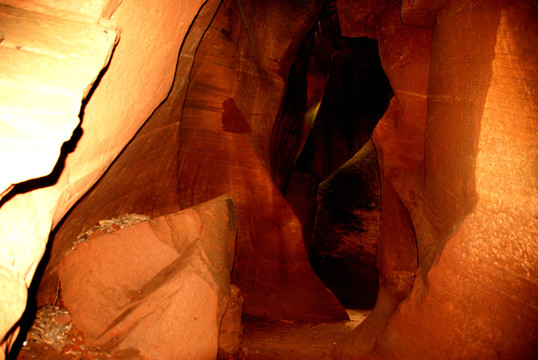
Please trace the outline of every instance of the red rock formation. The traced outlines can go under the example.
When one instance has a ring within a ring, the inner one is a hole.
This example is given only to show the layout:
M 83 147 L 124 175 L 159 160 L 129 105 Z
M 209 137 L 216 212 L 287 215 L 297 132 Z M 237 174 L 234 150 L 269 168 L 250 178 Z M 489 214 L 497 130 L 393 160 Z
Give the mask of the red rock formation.
M 237 256 L 234 278 L 247 298 L 245 310 L 260 316 L 287 317 L 318 316 L 344 318 L 345 314 L 340 306 L 311 270 L 303 246 L 297 221 L 260 161 L 260 152 L 265 152 L 263 158 L 269 158 L 268 149 L 272 125 L 284 92 L 284 80 L 300 42 L 309 30 L 317 11 L 317 5 L 303 8 L 284 3 L 271 5 L 271 9 L 282 15 L 265 19 L 265 27 L 281 29 L 280 38 L 266 38 L 261 26 L 250 29 L 249 21 L 266 12 L 265 5 L 245 3 L 209 1 L 202 9 L 184 43 L 176 72 L 176 79 L 169 97 L 152 116 L 100 182 L 69 215 L 55 236 L 51 258 L 41 287 L 39 299 L 43 303 L 53 301 L 57 269 L 61 256 L 80 232 L 99 220 L 128 212 L 144 213 L 156 216 L 198 203 L 223 193 L 232 194 L 237 203 L 240 225 Z M 279 272 L 295 272 L 296 282 L 272 279 L 275 293 L 268 297 L 264 282 L 257 280 Z M 270 259 L 288 259 L 274 262 L 267 271 L 261 264 L 275 260 L 254 261 L 259 255 L 251 254 L 251 243 L 263 244 L 263 250 Z M 225 135 L 221 150 L 210 140 L 216 136 L 211 132 L 193 132 L 189 128 L 205 126 L 221 131 Z M 228 185 L 213 177 L 201 179 L 196 174 L 199 168 L 218 174 L 223 171 L 222 178 L 230 179 Z M 215 160 L 209 162 L 196 151 L 203 150 L 215 153 Z M 309 310 L 305 304 L 316 298 L 312 293 L 319 293 L 320 303 Z M 241 171 L 229 167 L 229 155 L 238 159 Z M 217 96 L 207 92 L 206 86 L 221 87 Z M 272 305 L 265 306 L 248 295 L 256 292 L 258 297 Z M 197 136 L 206 148 L 193 145 L 191 136 Z M 270 50 L 262 56 L 254 51 L 261 45 Z M 271 243 L 273 238 L 288 243 L 282 248 Z M 294 299 L 298 305 L 286 305 L 284 299 Z M 200 45 L 200 39 L 211 22 L 211 26 Z M 239 143 L 228 145 L 227 138 L 232 138 Z M 254 173 L 241 174 L 246 171 L 245 166 L 252 168 Z M 305 291 L 301 286 L 309 283 L 303 279 L 312 279 Z M 188 96 L 183 110 L 183 103 L 189 83 Z M 268 225 L 263 225 L 255 216 L 266 220 Z M 252 212 L 253 208 L 267 209 L 258 213 Z M 323 309 L 328 300 L 333 308 Z M 219 12 L 213 21 L 213 15 L 220 4 Z M 302 308 L 301 313 L 295 314 L 295 308 Z M 197 64 L 191 69 L 193 57 Z M 204 103 L 202 109 L 198 102 L 203 99 Z M 271 59 L 282 59 L 278 64 Z M 261 179 L 258 185 L 252 179 Z M 304 269 L 300 271 L 294 270 L 296 266 Z M 178 128 L 181 121 L 181 135 Z
M 177 66 L 173 86 L 166 100 L 154 112 L 127 147 L 99 181 L 66 217 L 55 232 L 51 248 L 50 258 L 41 283 L 38 295 L 38 304 L 52 303 L 56 296 L 57 272 L 60 261 L 67 250 L 71 248 L 73 243 L 79 234 L 103 219 L 107 219 L 127 213 L 138 213 L 156 217 L 180 210 L 177 194 L 178 181 L 177 176 L 178 151 L 180 138 L 179 129 L 182 108 L 194 56 L 202 36 L 209 25 L 221 0 L 210 0 L 202 7 L 183 43 Z
M 0 157 L 11 164 L 2 170 L 0 213 L 0 298 L 0 339 L 5 350 L 18 328 L 8 334 L 24 309 L 26 294 L 50 232 L 102 174 L 163 100 L 170 96 L 97 188 L 66 219 L 55 240 L 51 263 L 44 282 L 43 299 L 50 299 L 56 288 L 57 261 L 78 233 L 98 220 L 133 210 L 161 215 L 229 191 L 237 200 L 239 227 L 236 278 L 245 290 L 247 313 L 271 317 L 333 319 L 343 311 L 309 269 L 296 218 L 269 174 L 272 144 L 282 131 L 274 127 L 289 71 L 300 43 L 313 24 L 320 2 L 306 4 L 300 1 L 224 1 L 198 48 L 198 42 L 220 1 L 142 1 L 5 0 L 1 2 L 34 12 L 35 18 L 56 17 L 59 24 L 82 23 L 99 32 L 100 17 L 117 24 L 122 35 L 111 61 L 82 110 L 81 126 L 64 148 L 53 174 L 46 175 L 57 159 L 61 144 L 76 125 L 80 102 L 95 73 L 72 89 L 54 77 L 32 84 L 32 90 L 53 88 L 70 99 L 68 108 L 69 124 L 44 121 L 55 110 L 47 107 L 34 124 L 56 130 L 54 138 L 31 127 L 32 145 L 47 144 L 47 151 L 26 159 L 40 166 L 35 173 L 29 162 L 12 161 L 9 145 Z M 538 227 L 536 181 L 537 11 L 532 0 L 438 0 L 368 1 L 338 0 L 342 34 L 378 38 L 382 64 L 396 95 L 374 134 L 381 175 L 383 221 L 377 258 L 380 281 L 375 311 L 334 354 L 332 358 L 535 358 L 538 352 L 536 278 Z M 193 37 L 185 43 L 174 90 L 169 93 L 182 39 L 202 4 L 206 4 L 203 22 L 192 27 Z M 299 203 L 312 203 L 314 194 L 303 190 L 318 185 L 307 176 L 291 179 Z M 31 48 L 26 41 L 20 48 L 9 38 L 20 25 L 5 31 L 0 23 L 0 45 L 12 51 Z M 178 279 L 184 284 L 189 283 L 215 304 L 207 284 L 196 277 Z M 8 113 L 3 107 L 1 134 L 14 134 Z M 15 74 L 37 71 L 24 62 L 21 68 L 7 61 Z M 191 80 L 185 103 L 184 122 L 179 120 L 187 79 Z M 5 186 L 36 176 L 46 176 L 11 188 Z M 59 26 L 53 27 L 59 33 L 42 33 L 65 39 Z M 297 214 L 310 212 L 310 208 L 295 207 Z M 30 152 L 15 136 L 13 144 Z M 197 57 L 191 74 L 189 55 Z M 46 106 L 60 98 L 47 97 Z M 19 112 L 31 114 L 30 105 Z M 21 82 L 16 89 L 27 91 Z
M 303 244 L 300 224 L 268 172 L 269 146 L 273 123 L 284 94 L 284 81 L 300 42 L 309 30 L 316 16 L 318 3 L 300 7 L 292 2 L 280 1 L 269 3 L 224 1 L 198 49 L 183 112 L 179 158 L 179 196 L 181 206 L 189 206 L 223 193 L 231 194 L 236 204 L 239 224 L 233 280 L 242 290 L 245 301 L 244 310 L 246 314 L 275 319 L 303 319 L 333 321 L 348 318 L 343 309 L 336 299 L 319 280 L 311 268 Z M 269 38 L 265 29 L 276 32 Z
M 233 262 L 234 245 L 237 227 L 232 199 L 218 198 L 207 203 L 173 214 L 143 222 L 109 234 L 91 236 L 72 253 L 64 257 L 59 272 L 63 301 L 70 313 L 75 325 L 84 335 L 86 343 L 117 353 L 135 354 L 144 359 L 215 359 L 218 347 L 218 327 L 230 300 L 230 274 Z
M 396 94 L 390 109 L 374 132 L 374 140 L 380 156 L 380 167 L 383 173 L 383 228 L 378 255 L 380 286 L 376 308 L 372 316 L 355 331 L 348 341 L 338 346 L 332 354 L 331 359 L 426 358 L 533 358 L 537 355 L 536 264 L 535 250 L 537 243 L 536 194 L 532 184 L 536 165 L 525 160 L 534 156 L 536 145 L 532 123 L 536 122 L 536 92 L 538 85 L 536 40 L 537 8 L 531 1 L 454 1 L 445 2 L 432 23 L 425 14 L 408 13 L 412 8 L 406 1 L 404 21 L 434 24 L 431 43 L 431 63 L 419 54 L 429 54 L 428 30 L 406 27 L 400 22 L 399 11 L 387 18 L 390 11 L 386 8 L 378 18 L 378 35 L 383 65 Z M 416 276 L 412 282 L 411 233 L 412 228 L 416 233 L 418 261 Z M 399 280 L 396 266 L 407 258 L 408 267 L 404 277 Z M 388 226 L 399 231 L 384 232 Z M 406 209 L 412 222 L 405 220 Z

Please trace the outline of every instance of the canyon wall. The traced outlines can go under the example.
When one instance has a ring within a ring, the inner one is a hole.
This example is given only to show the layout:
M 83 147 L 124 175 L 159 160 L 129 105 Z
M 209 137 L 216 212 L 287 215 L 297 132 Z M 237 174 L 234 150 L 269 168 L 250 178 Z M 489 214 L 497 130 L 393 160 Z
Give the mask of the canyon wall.
M 179 156 L 179 198 L 181 206 L 189 206 L 224 193 L 230 194 L 237 207 L 238 232 L 232 282 L 240 288 L 245 299 L 244 313 L 262 318 L 274 319 L 331 321 L 347 319 L 346 314 L 336 298 L 317 277 L 311 267 L 304 247 L 300 223 L 273 180 L 270 172 L 271 142 L 278 113 L 285 94 L 288 74 L 301 44 L 313 26 L 320 9 L 321 1 L 299 1 L 249 2 L 224 1 L 201 42 L 197 51 L 183 110 Z
M 237 207 L 238 233 L 232 282 L 240 288 L 245 300 L 244 313 L 274 319 L 296 319 L 331 320 L 346 319 L 347 315 L 337 300 L 312 271 L 304 248 L 300 225 L 278 189 L 273 183 L 269 170 L 270 140 L 286 88 L 287 76 L 303 40 L 314 25 L 321 2 L 307 2 L 300 4 L 284 1 L 265 4 L 254 2 L 219 1 L 211 0 L 205 3 L 192 25 L 183 43 L 171 92 L 99 182 L 69 214 L 55 233 L 49 260 L 38 295 L 39 304 L 50 303 L 56 296 L 57 272 L 62 256 L 72 245 L 78 234 L 102 220 L 130 212 L 159 216 L 206 201 L 222 194 L 231 194 Z
M 20 174 L 19 168 L 34 168 L 34 158 L 40 163 L 40 173 L 28 173 L 26 178 L 16 177 L 1 184 L 20 183 L 2 193 L 0 212 L 0 236 L 2 243 L 0 254 L 0 276 L 3 292 L 0 308 L 0 337 L 4 349 L 17 333 L 15 324 L 25 309 L 28 288 L 48 242 L 50 232 L 84 193 L 94 184 L 155 109 L 166 97 L 172 84 L 180 46 L 189 26 L 199 10 L 203 0 L 185 2 L 169 1 L 99 1 L 82 3 L 70 1 L 44 1 L 29 2 L 6 1 L 8 7 L 20 6 L 21 21 L 47 16 L 52 17 L 33 22 L 39 38 L 48 33 L 54 41 L 36 49 L 35 38 L 28 36 L 19 40 L 13 47 L 26 54 L 36 53 L 56 57 L 58 66 L 68 68 L 62 61 L 71 62 L 78 54 L 66 44 L 64 52 L 57 55 L 52 52 L 56 40 L 72 36 L 73 29 L 64 24 L 70 21 L 80 27 L 87 23 L 87 36 L 91 36 L 98 21 L 110 27 L 112 38 L 104 52 L 98 68 L 93 67 L 94 78 L 105 64 L 106 56 L 114 42 L 117 28 L 120 38 L 109 64 L 90 91 L 92 73 L 88 63 L 89 76 L 81 80 L 78 96 L 71 103 L 69 124 L 45 116 L 65 111 L 61 108 L 46 108 L 40 112 L 35 111 L 40 118 L 39 127 L 49 127 L 59 135 L 51 140 L 46 129 L 32 135 L 30 143 L 47 143 L 45 150 L 33 147 L 36 158 L 31 157 L 31 162 L 16 161 L 3 168 L 2 174 Z M 34 78 L 35 87 L 45 89 L 57 87 L 56 93 L 69 95 L 71 90 L 62 81 L 74 81 L 75 76 L 63 73 L 61 68 L 58 76 Z M 24 127 L 27 122 L 2 123 L 2 134 L 9 134 L 9 141 L 17 144 L 28 140 Z M 39 70 L 44 62 L 38 60 L 27 63 L 11 64 L 15 66 L 27 65 Z M 12 147 L 7 147 L 0 157 L 4 159 L 13 158 Z M 13 38 L 26 33 L 27 27 L 15 27 Z M 1 46 L 9 46 L 12 33 L 6 33 Z M 21 126 L 19 131 L 11 131 L 5 126 Z M 9 119 L 9 113 L 2 109 L 2 120 Z M 82 29 L 78 38 L 86 37 Z M 19 90 L 6 88 L 9 93 Z M 83 60 L 96 54 L 91 52 Z M 34 177 L 41 177 L 35 180 L 24 181 Z M 28 117 L 34 113 L 26 110 Z M 87 93 L 86 101 L 81 103 Z
M 236 202 L 238 229 L 232 282 L 239 286 L 245 298 L 245 313 L 265 318 L 333 321 L 347 318 L 343 308 L 310 267 L 300 222 L 308 216 L 314 230 L 313 190 L 321 183 L 315 245 L 325 251 L 322 239 L 345 237 L 328 224 L 335 212 L 349 209 L 331 206 L 347 193 L 338 188 L 343 175 L 353 173 L 373 189 L 361 206 L 373 208 L 352 221 L 379 223 L 379 204 L 370 205 L 380 191 L 374 185 L 373 147 L 366 133 L 348 149 L 330 153 L 339 163 L 316 163 L 321 179 L 288 175 L 298 145 L 299 125 L 290 121 L 302 111 L 285 118 L 282 108 L 290 72 L 304 77 L 304 63 L 312 46 L 312 31 L 323 1 L 243 1 L 221 0 L 166 1 L 104 0 L 87 2 L 2 0 L 0 47 L 13 74 L 34 79 L 29 97 L 18 99 L 19 111 L 0 101 L 1 120 L 0 235 L 0 321 L 1 359 L 19 330 L 17 322 L 25 308 L 32 279 L 44 252 L 47 265 L 38 295 L 39 304 L 52 303 L 57 296 L 59 263 L 78 235 L 101 220 L 133 211 L 154 217 L 167 214 L 227 193 Z M 379 279 L 376 305 L 372 315 L 332 352 L 331 359 L 428 358 L 534 358 L 538 353 L 538 304 L 537 269 L 538 215 L 537 172 L 538 10 L 533 0 L 402 0 L 336 0 L 342 36 L 377 38 L 382 67 L 395 94 L 373 134 L 381 186 L 381 224 L 376 262 Z M 52 57 L 55 71 L 61 72 L 73 56 L 86 60 L 84 77 L 60 79 L 53 73 L 38 74 L 40 60 Z M 50 34 L 51 43 L 34 44 L 32 37 L 20 36 L 18 23 L 9 23 L 9 18 L 37 20 L 36 33 Z M 2 86 L 8 94 L 25 93 L 27 88 L 3 75 Z M 72 45 L 53 42 L 71 35 L 86 52 L 74 52 Z M 24 63 L 15 56 L 39 56 L 39 61 Z M 373 265 L 373 241 L 369 242 L 367 263 Z M 322 94 L 305 96 L 309 107 Z M 294 130 L 288 149 L 280 142 Z M 29 115 L 11 123 L 15 112 Z M 51 92 L 57 94 L 43 101 L 34 100 Z M 319 137 L 331 135 L 317 129 Z M 357 170 L 359 162 L 370 164 Z M 26 67 L 19 72 L 18 61 Z
M 376 265 L 380 276 L 378 298 L 373 314 L 353 332 L 349 338 L 334 349 L 331 359 L 426 358 L 534 358 L 537 353 L 537 319 L 536 249 L 538 236 L 536 178 L 536 93 L 538 88 L 537 9 L 533 1 L 453 1 L 441 2 L 404 1 L 401 7 L 396 2 L 379 2 L 371 9 L 361 8 L 353 19 L 363 19 L 355 29 L 355 36 L 362 36 L 374 26 L 379 41 L 381 60 L 395 93 L 389 109 L 374 131 L 374 142 L 378 153 L 382 184 L 382 226 Z M 339 11 L 348 14 L 353 11 L 353 3 L 341 0 Z M 346 23 L 345 28 L 352 33 L 354 24 Z

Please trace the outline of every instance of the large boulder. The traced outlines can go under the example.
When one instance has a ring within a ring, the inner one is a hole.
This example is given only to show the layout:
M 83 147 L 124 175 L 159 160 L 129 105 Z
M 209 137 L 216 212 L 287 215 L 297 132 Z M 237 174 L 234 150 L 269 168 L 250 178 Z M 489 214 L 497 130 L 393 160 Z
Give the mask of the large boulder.
M 70 313 L 77 329 L 83 333 L 86 344 L 117 353 L 137 353 L 139 357 L 146 359 L 215 359 L 218 349 L 219 325 L 230 300 L 230 273 L 232 268 L 236 230 L 235 213 L 232 200 L 225 196 L 192 208 L 137 224 L 109 234 L 93 234 L 72 253 L 64 257 L 59 271 L 63 301 Z

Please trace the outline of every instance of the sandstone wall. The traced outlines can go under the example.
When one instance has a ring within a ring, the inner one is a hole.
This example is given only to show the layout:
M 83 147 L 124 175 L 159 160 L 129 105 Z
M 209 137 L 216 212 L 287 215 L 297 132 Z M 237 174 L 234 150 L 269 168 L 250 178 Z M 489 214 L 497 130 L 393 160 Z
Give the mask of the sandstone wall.
M 321 2 L 276 1 L 272 2 L 240 1 L 223 1 L 197 52 L 183 111 L 179 157 L 179 197 L 181 206 L 189 206 L 223 193 L 229 193 L 236 203 L 238 223 L 235 264 L 231 280 L 241 288 L 245 300 L 244 313 L 264 318 L 279 319 L 304 319 L 333 321 L 348 317 L 334 296 L 317 277 L 310 266 L 303 242 L 300 223 L 273 180 L 269 171 L 271 133 L 284 96 L 287 77 L 298 49 L 315 21 Z
M 0 211 L 0 237 L 2 241 L 0 260 L 3 288 L 7 290 L 2 297 L 0 335 L 2 339 L 21 315 L 26 301 L 26 288 L 30 286 L 35 271 L 45 250 L 50 231 L 81 196 L 93 185 L 153 111 L 166 96 L 172 83 L 180 46 L 186 32 L 204 0 L 187 2 L 167 1 L 147 1 L 143 2 L 126 0 L 122 2 L 91 2 L 99 9 L 82 9 L 73 2 L 39 2 L 22 4 L 28 9 L 58 15 L 77 21 L 95 22 L 102 15 L 118 26 L 121 37 L 108 67 L 84 107 L 80 125 L 71 142 L 66 147 L 57 171 L 48 178 L 16 187 L 4 197 Z M 62 28 L 53 28 L 58 37 L 62 37 Z M 57 158 L 58 152 L 50 156 Z M 59 8 L 49 7 L 57 4 Z M 2 169 L 8 173 L 11 169 Z M 57 147 L 62 145 L 60 140 Z
M 378 257 L 380 288 L 374 313 L 346 341 L 334 349 L 331 359 L 386 358 L 422 359 L 427 358 L 534 358 L 537 352 L 536 269 L 537 222 L 536 165 L 536 131 L 536 90 L 538 85 L 536 40 L 537 8 L 531 1 L 462 1 L 454 0 L 425 6 L 423 2 L 403 2 L 401 10 L 392 3 L 377 4 L 376 25 L 383 65 L 395 92 L 391 107 L 373 133 L 382 172 L 383 226 Z M 413 231 L 416 239 L 416 254 L 413 258 Z M 432 30 L 415 27 L 433 24 Z

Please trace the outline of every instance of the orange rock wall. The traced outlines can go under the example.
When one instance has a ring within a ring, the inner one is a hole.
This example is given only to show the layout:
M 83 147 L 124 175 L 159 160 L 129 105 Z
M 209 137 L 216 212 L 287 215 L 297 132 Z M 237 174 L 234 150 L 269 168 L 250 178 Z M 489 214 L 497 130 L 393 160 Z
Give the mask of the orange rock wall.
M 382 64 L 396 95 L 373 135 L 381 172 L 383 221 L 377 257 L 380 278 L 377 302 L 373 313 L 333 354 L 331 358 L 535 358 L 537 353 L 537 267 L 538 212 L 536 144 L 538 75 L 538 11 L 533 0 L 444 0 L 366 1 L 337 0 L 343 35 L 377 37 Z M 53 255 L 57 261 L 72 237 L 102 218 L 133 209 L 156 215 L 194 204 L 226 192 L 236 200 L 239 225 L 234 279 L 245 292 L 245 313 L 264 317 L 333 320 L 345 316 L 340 305 L 311 271 L 302 242 L 299 221 L 270 178 L 269 169 L 271 132 L 286 86 L 287 75 L 300 42 L 313 23 L 320 4 L 297 1 L 223 1 L 210 28 L 205 31 L 219 3 L 215 1 L 97 1 L 86 7 L 65 1 L 57 2 L 23 2 L 36 11 L 50 11 L 65 17 L 94 22 L 103 15 L 119 26 L 121 37 L 108 68 L 85 105 L 81 123 L 52 182 L 27 184 L 14 190 L 0 206 L 0 282 L 3 292 L 0 308 L 0 337 L 7 348 L 10 338 L 3 338 L 23 312 L 28 288 L 45 248 L 49 233 L 104 172 L 167 95 L 174 100 L 163 104 L 102 182 L 65 221 L 57 233 Z M 203 21 L 192 29 L 197 33 L 183 45 L 187 56 L 196 55 L 196 59 L 180 58 L 174 90 L 170 93 L 182 41 L 196 14 L 205 2 Z M 49 299 L 55 286 L 53 261 L 45 292 L 42 299 Z M 183 120 L 169 120 L 179 114 L 185 97 Z
M 225 193 L 231 195 L 237 207 L 238 231 L 235 262 L 231 281 L 240 288 L 245 299 L 244 313 L 264 318 L 325 320 L 330 321 L 348 318 L 343 309 L 336 299 L 317 277 L 310 266 L 303 242 L 300 223 L 269 174 L 270 143 L 273 125 L 285 92 L 285 82 L 294 57 L 302 41 L 313 25 L 320 4 L 316 2 L 300 5 L 292 1 L 260 2 L 251 1 L 247 2 L 224 1 L 198 48 L 183 111 L 179 157 L 179 197 L 182 208 Z
M 49 260 L 38 292 L 38 303 L 43 304 L 52 302 L 56 296 L 57 271 L 60 261 L 64 254 L 72 245 L 78 235 L 103 220 L 129 213 L 145 214 L 151 217 L 161 216 L 179 210 L 177 191 L 178 183 L 177 173 L 178 153 L 180 137 L 179 130 L 183 103 L 189 81 L 189 77 L 195 53 L 204 32 L 209 25 L 221 0 L 209 0 L 202 7 L 183 43 L 175 73 L 174 83 L 166 99 L 153 113 L 126 148 L 110 167 L 99 181 L 69 213 L 54 234 Z
M 378 251 L 378 269 L 380 273 L 380 289 L 374 313 L 344 342 L 334 349 L 331 359 L 426 358 L 534 358 L 538 352 L 537 345 L 536 250 L 538 236 L 537 197 L 534 184 L 536 171 L 535 153 L 536 93 L 538 86 L 536 35 L 538 12 L 532 1 L 454 1 L 439 3 L 431 34 L 431 44 L 427 39 L 429 30 L 406 26 L 399 19 L 399 9 L 389 3 L 379 7 L 377 30 L 383 64 L 396 95 L 387 113 L 373 133 L 382 172 L 383 228 Z M 388 264 L 406 264 L 402 255 L 408 254 L 407 274 L 412 275 L 411 247 L 403 246 L 410 230 L 414 230 L 416 237 L 418 266 L 415 277 L 404 276 L 399 293 L 397 270 Z M 410 2 L 404 2 L 401 17 L 411 25 L 428 24 L 428 11 L 414 14 Z M 395 44 L 406 33 L 411 35 L 403 47 Z M 410 220 L 401 222 L 407 212 Z M 397 25 L 401 31 L 389 31 Z
M 172 212 L 226 193 L 232 195 L 238 210 L 239 231 L 233 279 L 245 296 L 245 313 L 276 318 L 317 318 L 330 319 L 347 317 L 339 303 L 317 278 L 311 269 L 303 245 L 299 224 L 268 173 L 269 146 L 273 122 L 277 115 L 284 94 L 286 76 L 302 39 L 311 28 L 318 10 L 317 3 L 305 8 L 284 2 L 273 5 L 210 0 L 202 7 L 183 44 L 171 92 L 100 181 L 68 215 L 55 235 L 50 258 L 38 296 L 39 303 L 52 302 L 56 295 L 57 270 L 60 260 L 80 232 L 94 225 L 100 220 L 132 212 L 158 216 Z M 267 28 L 278 29 L 278 36 L 266 38 Z M 255 23 L 258 18 L 263 18 L 263 25 Z M 261 46 L 268 51 L 256 53 Z

